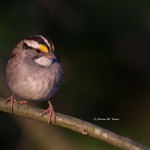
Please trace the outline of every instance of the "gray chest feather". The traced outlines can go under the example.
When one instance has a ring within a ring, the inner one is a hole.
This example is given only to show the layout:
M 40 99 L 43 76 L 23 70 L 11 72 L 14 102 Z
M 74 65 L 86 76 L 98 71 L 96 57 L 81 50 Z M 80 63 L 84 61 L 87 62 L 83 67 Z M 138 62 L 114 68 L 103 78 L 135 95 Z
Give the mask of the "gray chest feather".
M 9 86 L 13 92 L 14 93 L 23 98 L 29 100 L 35 100 L 41 101 L 50 99 L 57 91 L 58 89 L 63 76 L 63 72 L 62 67 L 59 63 L 54 63 L 49 67 L 42 67 L 35 64 L 35 66 L 30 64 L 24 65 L 22 68 L 21 64 L 17 63 L 17 67 L 15 63 L 11 63 L 13 64 L 9 65 L 9 72 L 8 69 L 6 70 L 7 74 L 7 79 Z M 11 71 L 13 68 L 13 72 Z

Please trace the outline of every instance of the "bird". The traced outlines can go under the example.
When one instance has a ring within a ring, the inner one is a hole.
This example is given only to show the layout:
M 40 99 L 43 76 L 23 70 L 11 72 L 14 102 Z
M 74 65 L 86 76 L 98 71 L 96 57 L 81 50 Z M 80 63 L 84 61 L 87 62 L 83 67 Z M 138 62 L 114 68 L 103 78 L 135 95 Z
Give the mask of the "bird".
M 58 90 L 62 82 L 64 75 L 64 71 L 61 60 L 60 59 L 57 55 L 54 49 L 54 45 L 51 40 L 49 40 L 43 36 L 41 35 L 35 35 L 22 39 L 13 50 L 10 58 L 8 61 L 6 68 L 6 80 L 10 89 L 13 93 L 8 99 L 9 102 L 10 100 L 11 108 L 12 113 L 13 111 L 13 105 L 14 103 L 18 104 L 17 100 L 13 97 L 16 95 L 25 100 L 19 102 L 22 104 L 29 102 L 37 102 L 48 101 L 49 106 L 48 107 L 44 112 L 42 116 L 46 114 L 47 113 L 49 113 L 48 125 L 49 123 L 50 125 L 52 116 L 56 119 L 56 116 L 52 105 L 50 100 L 55 94 Z

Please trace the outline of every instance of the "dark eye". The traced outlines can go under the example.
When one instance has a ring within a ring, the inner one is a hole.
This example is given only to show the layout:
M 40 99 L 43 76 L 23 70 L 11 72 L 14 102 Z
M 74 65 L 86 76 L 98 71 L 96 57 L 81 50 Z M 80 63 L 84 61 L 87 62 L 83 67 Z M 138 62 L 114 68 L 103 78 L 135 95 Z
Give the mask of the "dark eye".
M 38 49 L 36 49 L 36 52 L 38 53 L 42 52 Z

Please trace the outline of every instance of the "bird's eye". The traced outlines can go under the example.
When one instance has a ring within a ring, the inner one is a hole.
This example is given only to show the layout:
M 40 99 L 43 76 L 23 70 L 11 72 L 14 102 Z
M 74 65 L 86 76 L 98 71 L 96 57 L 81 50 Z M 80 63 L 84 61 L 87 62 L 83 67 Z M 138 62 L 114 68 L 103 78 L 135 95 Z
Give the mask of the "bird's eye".
M 36 49 L 36 52 L 38 53 L 42 52 L 38 49 Z

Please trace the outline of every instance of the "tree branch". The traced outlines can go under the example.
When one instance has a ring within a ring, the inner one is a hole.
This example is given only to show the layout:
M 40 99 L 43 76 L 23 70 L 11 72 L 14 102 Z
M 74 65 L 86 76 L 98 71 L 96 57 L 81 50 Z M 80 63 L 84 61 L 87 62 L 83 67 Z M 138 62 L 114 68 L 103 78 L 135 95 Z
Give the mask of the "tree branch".
M 52 124 L 53 124 L 67 128 L 80 133 L 89 135 L 89 136 L 97 138 L 122 149 L 127 150 L 150 150 L 149 148 L 137 143 L 130 139 L 119 135 L 117 134 L 95 125 L 85 121 L 69 116 L 57 113 L 56 114 L 56 123 L 54 122 L 54 118 L 52 118 Z M 41 121 L 47 123 L 48 119 L 48 115 L 44 115 L 42 118 L 41 115 L 43 112 L 43 110 L 37 108 L 31 107 L 27 105 L 20 105 L 18 109 L 16 105 L 14 105 L 13 108 L 13 113 L 16 115 L 21 116 L 35 120 Z M 6 99 L 0 98 L 0 110 L 5 112 L 10 113 L 10 103 L 6 104 Z

